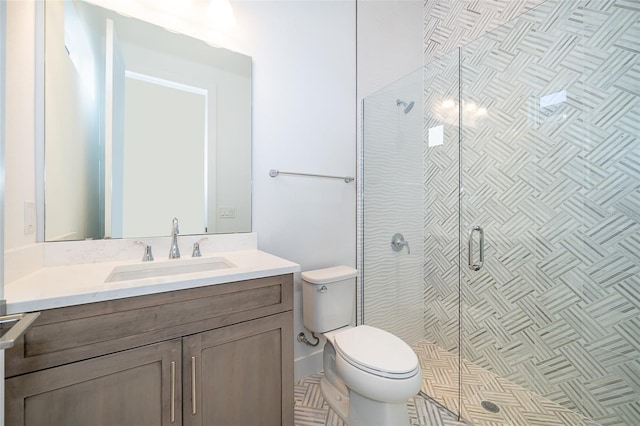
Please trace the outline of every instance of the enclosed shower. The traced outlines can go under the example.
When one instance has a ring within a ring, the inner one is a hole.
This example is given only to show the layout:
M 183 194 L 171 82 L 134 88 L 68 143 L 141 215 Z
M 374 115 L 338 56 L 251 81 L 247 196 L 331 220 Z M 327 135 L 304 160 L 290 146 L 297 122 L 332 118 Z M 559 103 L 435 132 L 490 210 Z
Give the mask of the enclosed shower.
M 359 259 L 361 274 L 358 298 L 358 321 L 388 330 L 411 344 L 420 358 L 423 375 L 422 393 L 472 424 L 640 425 L 640 3 L 634 0 L 546 0 L 530 10 L 450 51 L 363 100 Z M 458 21 L 449 17 L 449 28 L 467 27 L 463 13 Z M 473 2 L 459 2 L 470 9 Z

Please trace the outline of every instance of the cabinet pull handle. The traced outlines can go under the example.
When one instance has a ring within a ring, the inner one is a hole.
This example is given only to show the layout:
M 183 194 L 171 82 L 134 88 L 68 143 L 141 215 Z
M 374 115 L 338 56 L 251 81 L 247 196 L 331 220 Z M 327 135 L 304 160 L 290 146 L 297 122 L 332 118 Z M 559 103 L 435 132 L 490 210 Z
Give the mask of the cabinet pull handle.
M 192 355 L 191 360 L 191 370 L 192 402 L 192 414 L 195 415 L 197 411 L 196 408 L 196 357 Z
M 176 380 L 176 365 L 175 361 L 171 361 L 171 400 L 170 415 L 170 419 L 171 423 L 175 423 L 175 402 Z

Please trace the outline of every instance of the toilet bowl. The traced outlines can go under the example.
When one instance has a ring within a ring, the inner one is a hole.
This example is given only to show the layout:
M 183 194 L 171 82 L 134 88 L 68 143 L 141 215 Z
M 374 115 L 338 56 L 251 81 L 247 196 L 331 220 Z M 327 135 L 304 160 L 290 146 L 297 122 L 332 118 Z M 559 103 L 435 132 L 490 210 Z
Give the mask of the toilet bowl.
M 323 354 L 324 376 L 321 381 L 321 388 L 324 398 L 334 411 L 349 425 L 409 425 L 407 400 L 418 393 L 421 383 L 420 369 L 417 357 L 411 348 L 399 338 L 383 330 L 365 325 L 353 327 L 349 323 L 353 314 L 356 269 L 346 267 L 335 267 L 320 270 L 303 272 L 303 314 L 305 326 L 312 331 L 322 334 L 326 339 Z

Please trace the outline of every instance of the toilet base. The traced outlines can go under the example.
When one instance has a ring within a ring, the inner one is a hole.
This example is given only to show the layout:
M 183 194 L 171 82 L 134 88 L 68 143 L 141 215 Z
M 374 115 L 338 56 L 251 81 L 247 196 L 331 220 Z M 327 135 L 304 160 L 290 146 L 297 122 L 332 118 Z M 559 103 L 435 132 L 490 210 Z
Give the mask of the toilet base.
M 348 394 L 343 393 L 327 379 L 327 377 L 323 376 L 320 382 L 320 386 L 323 397 L 330 407 L 342 420 L 348 424 L 349 408 L 349 404 L 350 402 Z
M 372 400 L 350 390 L 349 393 L 349 414 L 346 422 L 350 426 L 386 426 L 409 425 L 409 417 L 406 402 L 398 403 L 386 403 Z
M 385 403 L 367 398 L 351 390 L 348 390 L 348 395 L 344 393 L 329 380 L 324 375 L 320 382 L 321 391 L 325 400 L 334 412 L 349 426 L 390 426 L 409 425 L 409 417 L 406 403 Z

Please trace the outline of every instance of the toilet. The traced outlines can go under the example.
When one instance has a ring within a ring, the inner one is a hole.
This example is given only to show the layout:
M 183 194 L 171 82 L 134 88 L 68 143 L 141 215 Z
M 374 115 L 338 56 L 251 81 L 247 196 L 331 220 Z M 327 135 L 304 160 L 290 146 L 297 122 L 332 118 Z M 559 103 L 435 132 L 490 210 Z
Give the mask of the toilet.
M 420 367 L 416 354 L 406 343 L 396 336 L 383 330 L 366 325 L 350 326 L 354 313 L 357 269 L 345 266 L 338 266 L 329 268 L 307 271 L 300 274 L 303 281 L 303 320 L 306 328 L 326 338 L 323 354 L 324 375 L 320 383 L 323 396 L 332 409 L 350 426 L 367 425 L 409 425 L 406 401 L 419 392 L 421 383 Z

